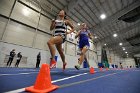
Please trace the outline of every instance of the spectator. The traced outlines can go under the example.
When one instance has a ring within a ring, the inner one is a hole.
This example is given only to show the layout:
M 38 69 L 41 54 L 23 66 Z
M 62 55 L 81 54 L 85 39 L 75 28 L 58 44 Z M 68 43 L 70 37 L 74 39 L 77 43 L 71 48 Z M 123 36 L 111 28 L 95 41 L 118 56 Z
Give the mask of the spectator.
M 122 63 L 120 63 L 120 68 L 123 69 Z
M 36 68 L 39 68 L 39 66 L 41 59 L 41 53 L 39 52 L 37 56 Z
M 10 67 L 15 55 L 17 55 L 15 53 L 15 49 L 13 49 L 10 53 L 9 59 L 7 63 L 7 67 L 9 64 L 9 68 Z
M 22 57 L 21 53 L 20 51 L 17 55 L 17 61 L 15 65 L 15 67 L 19 67 L 18 66 Z

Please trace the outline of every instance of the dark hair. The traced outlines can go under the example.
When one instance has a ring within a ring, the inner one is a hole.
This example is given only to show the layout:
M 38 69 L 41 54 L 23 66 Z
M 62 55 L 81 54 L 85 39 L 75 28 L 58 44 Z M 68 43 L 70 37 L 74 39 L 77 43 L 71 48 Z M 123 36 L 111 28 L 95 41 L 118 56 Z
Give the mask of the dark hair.
M 65 19 L 67 19 L 67 13 L 63 10 L 65 15 L 64 18 Z M 57 19 L 57 16 L 55 16 L 55 19 Z M 59 12 L 62 11 L 61 9 Z
M 64 19 L 67 19 L 67 14 L 64 10 L 65 17 L 64 15 Z

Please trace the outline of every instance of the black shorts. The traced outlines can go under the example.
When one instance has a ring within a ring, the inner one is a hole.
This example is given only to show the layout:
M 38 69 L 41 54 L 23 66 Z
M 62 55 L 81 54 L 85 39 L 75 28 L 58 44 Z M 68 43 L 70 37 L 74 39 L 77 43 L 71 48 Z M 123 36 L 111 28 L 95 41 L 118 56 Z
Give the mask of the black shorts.
M 60 35 L 53 35 L 56 36 L 61 36 L 62 40 L 63 38 L 63 44 L 66 40 L 66 35 L 62 35 L 58 34 Z

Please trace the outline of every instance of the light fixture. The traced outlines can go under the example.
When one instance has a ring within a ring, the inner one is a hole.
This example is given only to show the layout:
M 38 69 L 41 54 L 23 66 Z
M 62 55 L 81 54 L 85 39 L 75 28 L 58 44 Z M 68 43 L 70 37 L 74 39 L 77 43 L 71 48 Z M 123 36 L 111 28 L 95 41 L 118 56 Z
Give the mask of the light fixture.
M 80 25 L 80 23 L 77 23 L 77 25 Z
M 121 47 L 123 48 L 124 51 L 125 49 L 125 47 Z
M 125 52 L 126 54 L 128 53 L 126 52 Z
M 106 42 L 104 45 L 106 46 Z
M 95 40 L 97 37 L 98 36 L 95 36 Z
M 118 35 L 117 34 L 113 34 L 113 37 L 117 37 Z
M 28 16 L 30 12 L 29 11 L 27 8 L 23 8 L 23 10 L 22 11 L 25 16 Z
M 122 43 L 119 43 L 120 46 L 122 46 Z
M 101 19 L 105 19 L 106 17 L 106 15 L 105 14 L 101 14 L 100 17 Z

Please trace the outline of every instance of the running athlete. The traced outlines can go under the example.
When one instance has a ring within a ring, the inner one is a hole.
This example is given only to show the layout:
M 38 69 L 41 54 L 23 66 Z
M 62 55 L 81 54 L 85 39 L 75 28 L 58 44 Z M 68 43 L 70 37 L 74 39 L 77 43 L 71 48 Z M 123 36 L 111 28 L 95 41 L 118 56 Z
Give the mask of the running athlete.
M 61 10 L 58 15 L 58 19 L 56 20 L 52 20 L 51 27 L 50 25 L 50 30 L 54 30 L 53 38 L 52 36 L 48 42 L 47 42 L 51 55 L 51 63 L 55 63 L 55 51 L 56 53 L 54 45 L 56 46 L 56 48 L 58 51 L 62 60 L 63 64 L 63 69 L 64 71 L 67 64 L 65 60 L 65 56 L 63 52 L 62 45 L 65 41 L 66 37 L 66 35 L 72 33 L 74 30 L 74 28 L 70 21 L 67 19 L 66 18 L 66 14 L 64 10 Z M 67 25 L 71 27 L 71 29 L 68 33 L 67 31 Z
M 87 25 L 84 23 L 83 22 L 80 26 L 80 30 L 75 37 L 75 38 L 79 37 L 79 47 L 81 51 L 81 54 L 79 60 L 78 65 L 75 65 L 75 67 L 78 71 L 79 70 L 82 63 L 86 58 L 87 61 L 86 55 L 85 55 L 90 46 L 89 42 L 89 38 L 92 39 L 93 39 L 93 38 L 90 32 L 87 28 Z M 89 66 L 89 63 L 88 64 Z

